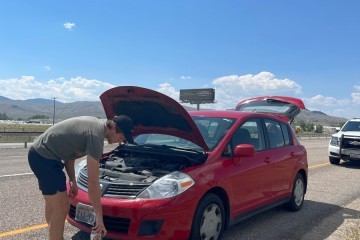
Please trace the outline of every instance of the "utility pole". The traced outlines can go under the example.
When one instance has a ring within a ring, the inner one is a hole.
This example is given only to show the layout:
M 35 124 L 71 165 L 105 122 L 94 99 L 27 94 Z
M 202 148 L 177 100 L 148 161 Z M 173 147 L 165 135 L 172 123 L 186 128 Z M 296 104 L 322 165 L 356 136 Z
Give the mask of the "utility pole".
M 55 99 L 58 97 L 53 97 L 52 99 L 54 100 L 53 103 L 53 126 L 55 124 Z

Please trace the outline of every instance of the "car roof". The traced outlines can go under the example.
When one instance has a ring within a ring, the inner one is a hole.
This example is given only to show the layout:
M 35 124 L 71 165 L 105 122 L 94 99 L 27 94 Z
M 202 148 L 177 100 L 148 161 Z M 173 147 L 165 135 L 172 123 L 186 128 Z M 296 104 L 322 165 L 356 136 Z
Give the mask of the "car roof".
M 360 118 L 352 118 L 354 119 L 350 119 L 349 121 L 358 122 L 360 122 Z

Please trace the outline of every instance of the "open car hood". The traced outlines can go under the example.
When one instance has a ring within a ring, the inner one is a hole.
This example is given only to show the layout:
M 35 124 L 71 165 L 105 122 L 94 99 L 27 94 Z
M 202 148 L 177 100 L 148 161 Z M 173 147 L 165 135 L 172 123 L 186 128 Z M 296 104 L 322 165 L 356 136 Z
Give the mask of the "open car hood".
M 300 113 L 301 109 L 305 109 L 305 106 L 302 100 L 296 98 L 279 96 L 263 96 L 244 100 L 238 103 L 235 109 L 239 111 L 256 112 L 263 112 L 280 114 L 288 118 L 290 122 Z
M 173 99 L 161 93 L 149 89 L 133 86 L 122 86 L 110 89 L 104 92 L 100 97 L 106 115 L 108 119 L 112 119 L 115 115 L 126 115 L 133 119 L 134 125 L 134 136 L 149 133 L 164 134 L 179 137 L 195 143 L 206 151 L 210 150 L 209 149 L 195 123 L 185 109 L 177 102 Z

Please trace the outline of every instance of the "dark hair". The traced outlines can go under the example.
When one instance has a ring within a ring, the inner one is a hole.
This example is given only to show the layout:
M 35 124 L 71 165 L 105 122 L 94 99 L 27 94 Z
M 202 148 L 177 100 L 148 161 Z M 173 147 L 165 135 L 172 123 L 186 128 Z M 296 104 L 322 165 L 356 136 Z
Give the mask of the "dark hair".
M 131 118 L 125 115 L 118 115 L 120 116 L 116 116 L 111 120 L 110 120 L 112 125 L 110 127 L 113 125 L 117 126 L 116 127 L 116 132 L 119 133 L 123 133 L 124 136 L 127 142 L 132 143 L 133 143 L 132 132 L 133 132 L 134 124 Z
M 105 123 L 106 127 L 110 129 L 111 129 L 111 127 L 115 125 L 116 127 L 116 132 L 119 133 L 119 132 L 123 133 L 121 129 L 118 128 L 116 124 L 112 119 L 108 119 Z

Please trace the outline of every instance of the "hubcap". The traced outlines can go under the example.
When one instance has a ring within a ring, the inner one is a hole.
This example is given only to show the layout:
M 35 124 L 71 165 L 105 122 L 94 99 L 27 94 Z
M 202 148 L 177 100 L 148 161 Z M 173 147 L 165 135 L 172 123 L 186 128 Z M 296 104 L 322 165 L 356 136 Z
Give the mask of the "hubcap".
M 216 240 L 218 237 L 220 233 L 222 225 L 222 216 L 221 211 L 218 205 L 214 204 L 210 204 L 205 210 L 203 214 L 200 229 L 200 235 L 202 240 Z
M 297 181 L 295 183 L 294 196 L 296 205 L 299 206 L 300 206 L 303 200 L 304 196 L 304 185 L 302 180 L 301 179 L 297 179 Z

